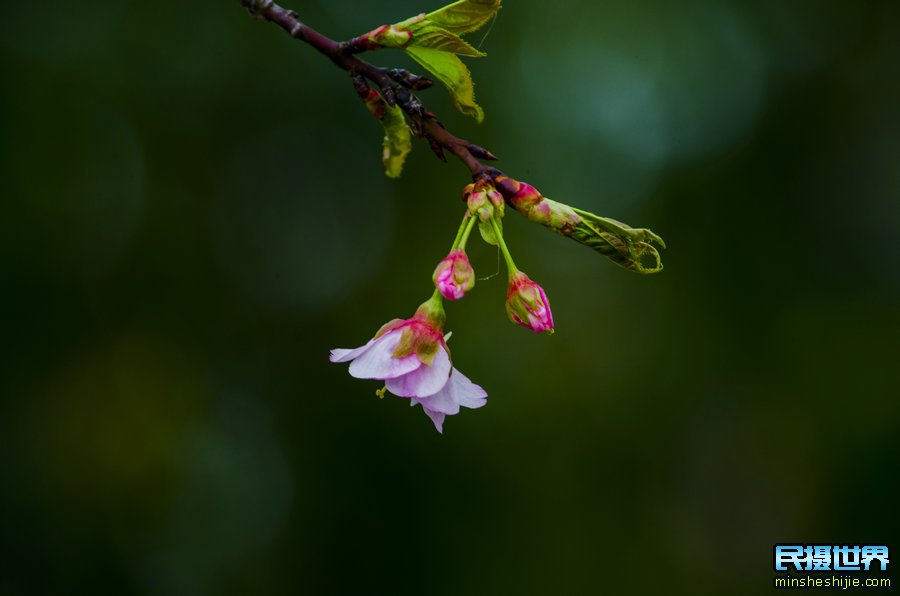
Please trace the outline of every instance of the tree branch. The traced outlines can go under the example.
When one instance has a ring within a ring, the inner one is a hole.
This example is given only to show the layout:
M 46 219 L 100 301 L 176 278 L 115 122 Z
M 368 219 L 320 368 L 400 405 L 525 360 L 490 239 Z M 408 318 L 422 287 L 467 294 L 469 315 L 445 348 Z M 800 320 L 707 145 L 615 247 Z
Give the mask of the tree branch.
M 398 104 L 409 118 L 415 134 L 428 140 L 437 155 L 442 158 L 442 147 L 459 159 L 470 171 L 474 180 L 500 174 L 496 169 L 485 166 L 479 159 L 494 160 L 495 156 L 485 149 L 453 135 L 446 129 L 432 112 L 428 111 L 411 90 L 417 90 L 430 87 L 431 81 L 399 69 L 388 69 L 373 65 L 357 57 L 364 49 L 359 43 L 337 42 L 301 22 L 295 12 L 281 7 L 272 0 L 240 0 L 241 4 L 252 14 L 279 26 L 294 38 L 305 42 L 329 58 L 332 62 L 352 76 L 362 76 L 376 86 L 387 103 L 393 106 Z

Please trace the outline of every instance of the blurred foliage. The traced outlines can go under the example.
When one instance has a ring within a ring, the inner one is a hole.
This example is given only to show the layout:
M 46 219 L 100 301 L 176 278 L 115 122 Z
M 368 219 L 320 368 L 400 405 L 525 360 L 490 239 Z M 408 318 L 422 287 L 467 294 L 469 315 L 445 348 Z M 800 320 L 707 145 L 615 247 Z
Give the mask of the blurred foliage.
M 63 594 L 549 594 L 757 594 L 770 588 L 772 544 L 779 541 L 882 541 L 897 535 L 898 410 L 896 329 L 900 329 L 900 167 L 900 4 L 887 1 L 566 2 L 565 10 L 534 0 L 509 0 L 495 23 L 469 40 L 491 57 L 470 62 L 487 118 L 480 126 L 456 113 L 443 88 L 422 94 L 451 130 L 493 150 L 502 169 L 568 204 L 659 232 L 668 243 L 663 274 L 638 277 L 510 212 L 505 232 L 517 263 L 548 291 L 558 328 L 555 336 L 537 336 L 509 323 L 503 313 L 504 275 L 478 282 L 469 297 L 447 307 L 455 364 L 491 394 L 486 408 L 451 418 L 440 437 L 425 416 L 326 361 L 329 347 L 360 345 L 388 319 L 408 316 L 431 291 L 430 274 L 449 246 L 464 206 L 458 200 L 468 175 L 458 163 L 442 164 L 418 143 L 400 180 L 387 180 L 376 152 L 383 134 L 334 65 L 270 25 L 251 20 L 236 2 L 49 2 L 0 4 L 0 197 L 0 283 L 4 332 L 0 413 L 4 595 Z M 346 38 L 436 7 L 415 2 L 318 2 L 297 3 L 303 19 L 333 37 Z M 498 270 L 497 250 L 481 245 L 470 252 L 480 278 Z M 380 52 L 374 61 L 419 70 L 398 53 Z

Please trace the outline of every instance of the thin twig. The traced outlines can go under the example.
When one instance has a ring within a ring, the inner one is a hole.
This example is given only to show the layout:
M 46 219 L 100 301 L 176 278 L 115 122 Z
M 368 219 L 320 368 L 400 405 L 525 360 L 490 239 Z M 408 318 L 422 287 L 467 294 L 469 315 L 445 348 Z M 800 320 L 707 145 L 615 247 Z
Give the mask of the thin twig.
M 500 174 L 496 169 L 485 166 L 479 159 L 491 160 L 496 159 L 489 151 L 454 135 L 446 129 L 432 112 L 428 111 L 411 90 L 427 87 L 431 82 L 399 69 L 390 69 L 378 67 L 361 59 L 356 55 L 365 50 L 357 44 L 351 47 L 346 43 L 338 42 L 320 33 L 299 20 L 297 13 L 280 6 L 272 0 L 240 0 L 241 4 L 252 14 L 277 25 L 293 37 L 305 42 L 326 56 L 337 66 L 352 76 L 360 75 L 376 86 L 387 103 L 400 106 L 409 118 L 414 131 L 434 146 L 442 147 L 459 159 L 471 172 L 473 179 Z

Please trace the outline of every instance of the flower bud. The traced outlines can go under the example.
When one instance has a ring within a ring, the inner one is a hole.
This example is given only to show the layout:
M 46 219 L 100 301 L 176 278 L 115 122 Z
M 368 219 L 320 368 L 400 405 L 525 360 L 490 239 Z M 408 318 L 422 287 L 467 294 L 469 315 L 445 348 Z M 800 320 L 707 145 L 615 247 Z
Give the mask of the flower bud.
M 502 194 L 493 187 L 489 187 L 487 191 L 487 197 L 494 208 L 498 217 L 503 218 L 505 211 L 505 200 Z
M 467 194 L 464 195 L 467 201 L 469 214 L 477 219 L 481 236 L 490 245 L 498 246 L 498 240 L 494 231 L 492 220 L 496 221 L 502 229 L 502 220 L 505 210 L 505 201 L 502 194 L 498 192 L 491 182 L 481 179 L 474 184 L 466 187 Z
M 506 309 L 510 320 L 537 333 L 546 331 L 553 334 L 554 325 L 548 299 L 542 287 L 533 281 L 525 274 L 517 271 L 510 279 L 506 304 Z
M 488 195 L 485 189 L 477 184 L 474 189 L 468 196 L 467 202 L 470 215 L 477 217 L 481 222 L 489 221 L 493 214 L 493 208 L 488 198 Z
M 449 300 L 457 300 L 463 297 L 465 293 L 473 288 L 475 281 L 474 271 L 466 254 L 463 250 L 454 250 L 438 264 L 433 276 L 434 283 L 443 297 Z

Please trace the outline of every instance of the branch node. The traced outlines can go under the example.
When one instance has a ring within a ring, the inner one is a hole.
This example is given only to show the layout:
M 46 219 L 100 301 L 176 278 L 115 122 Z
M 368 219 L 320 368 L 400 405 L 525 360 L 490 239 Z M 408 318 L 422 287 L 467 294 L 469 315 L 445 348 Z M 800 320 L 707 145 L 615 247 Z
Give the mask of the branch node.
M 424 90 L 431 87 L 434 83 L 431 79 L 414 74 L 404 69 L 396 68 L 387 69 L 387 75 L 392 79 L 407 88 L 416 91 Z
M 290 11 L 290 16 L 294 19 L 294 23 L 290 29 L 289 34 L 294 38 L 302 39 L 304 26 L 302 22 L 299 18 L 299 15 L 293 11 Z
M 274 3 L 274 0 L 241 0 L 241 4 L 247 9 L 250 14 L 258 18 L 264 18 L 265 13 L 271 8 Z

